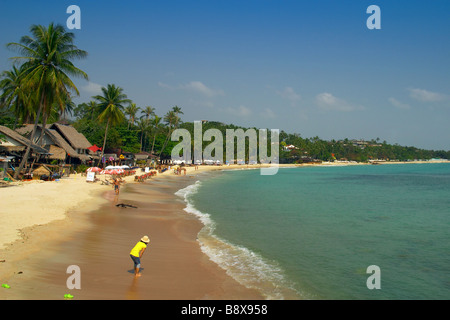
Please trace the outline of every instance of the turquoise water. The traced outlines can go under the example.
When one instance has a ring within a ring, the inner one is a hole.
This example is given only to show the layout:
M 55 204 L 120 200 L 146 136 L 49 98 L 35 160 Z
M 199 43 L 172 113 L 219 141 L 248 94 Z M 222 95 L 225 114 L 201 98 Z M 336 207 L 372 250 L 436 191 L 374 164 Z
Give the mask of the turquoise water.
M 450 299 L 450 164 L 394 164 L 392 165 L 362 166 L 281 168 L 275 176 L 262 176 L 258 170 L 225 171 L 207 179 L 203 179 L 177 193 L 187 201 L 187 211 L 200 217 L 206 226 L 199 236 L 203 250 L 232 276 L 249 287 L 258 288 L 269 299 L 304 298 L 309 299 Z M 373 273 L 367 273 L 367 268 L 374 264 L 380 268 L 380 289 L 368 289 L 366 282 Z

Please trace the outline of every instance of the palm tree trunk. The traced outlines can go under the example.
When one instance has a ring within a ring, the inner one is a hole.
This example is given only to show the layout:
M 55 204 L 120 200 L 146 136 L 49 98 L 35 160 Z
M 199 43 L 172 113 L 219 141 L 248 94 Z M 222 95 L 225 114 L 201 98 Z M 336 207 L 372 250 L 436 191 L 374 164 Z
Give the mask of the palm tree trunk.
M 43 146 L 43 139 L 44 133 L 48 118 L 48 113 L 45 113 L 43 116 L 43 121 L 40 135 L 37 141 L 36 142 L 37 145 L 42 146 Z
M 102 149 L 101 155 L 99 160 L 97 166 L 99 166 L 104 154 L 105 147 L 106 143 L 107 133 L 109 125 L 110 120 L 108 119 L 105 131 L 105 135 Z
M 31 149 L 31 144 L 34 139 L 34 138 L 38 124 L 39 118 L 41 113 L 44 108 L 44 93 L 42 93 L 40 104 L 36 117 L 33 129 L 29 140 L 30 142 L 28 143 L 26 151 L 19 166 L 15 171 L 14 175 L 14 179 L 18 179 L 18 177 L 23 168 L 26 166 Z
M 151 151 L 152 156 L 153 154 L 154 148 L 156 137 L 156 131 L 154 135 Z
M 169 138 L 171 134 L 171 131 L 170 128 L 166 139 L 161 150 L 159 154 L 159 158 L 160 158 L 162 153 L 167 145 L 167 144 L 169 140 Z

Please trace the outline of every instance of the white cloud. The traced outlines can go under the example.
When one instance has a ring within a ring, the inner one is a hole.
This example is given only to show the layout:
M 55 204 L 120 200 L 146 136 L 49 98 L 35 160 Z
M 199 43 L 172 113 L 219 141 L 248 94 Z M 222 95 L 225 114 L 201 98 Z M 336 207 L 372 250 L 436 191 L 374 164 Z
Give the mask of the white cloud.
M 395 107 L 401 109 L 409 109 L 411 108 L 410 105 L 403 103 L 392 97 L 391 97 L 387 100 Z
M 199 81 L 191 81 L 189 83 L 177 86 L 172 86 L 168 84 L 162 82 L 158 82 L 159 87 L 171 90 L 184 90 L 197 93 L 205 97 L 210 98 L 217 96 L 222 96 L 224 95 L 224 91 L 219 89 L 212 89 L 206 86 L 206 85 Z
M 212 89 L 206 86 L 206 85 L 199 81 L 192 81 L 189 83 L 181 86 L 181 88 L 191 91 L 199 93 L 207 97 L 212 97 L 220 95 L 224 95 L 224 93 L 222 90 L 218 90 Z
M 350 104 L 344 100 L 336 97 L 329 93 L 324 92 L 326 93 L 321 93 L 316 96 L 316 103 L 319 108 L 326 111 L 337 111 L 346 112 L 365 109 L 361 106 L 357 106 Z
M 408 89 L 410 93 L 410 97 L 416 100 L 424 102 L 434 102 L 443 101 L 448 99 L 448 96 L 447 96 L 443 94 L 422 89 L 414 88 L 415 89 L 412 88 Z
M 81 87 L 81 91 L 82 90 L 92 95 L 98 95 L 102 93 L 101 89 L 103 86 L 99 84 L 92 82 L 88 82 L 88 84 L 84 86 Z
M 232 108 L 230 107 L 225 109 L 228 113 L 241 117 L 245 117 L 251 115 L 252 113 L 252 111 L 248 108 L 242 105 L 237 108 Z
M 159 86 L 163 88 L 170 89 L 174 89 L 173 87 L 167 84 L 160 82 L 158 82 L 158 86 Z
M 265 108 L 265 109 L 261 114 L 262 117 L 264 118 L 271 119 L 276 118 L 276 114 L 269 108 Z
M 211 101 L 201 101 L 197 100 L 191 99 L 189 101 L 192 105 L 201 107 L 214 108 L 214 103 Z
M 302 98 L 301 97 L 301 96 L 295 92 L 293 88 L 291 87 L 287 87 L 282 91 L 277 91 L 277 94 L 281 96 L 281 97 L 290 101 L 291 101 L 292 106 L 293 105 Z

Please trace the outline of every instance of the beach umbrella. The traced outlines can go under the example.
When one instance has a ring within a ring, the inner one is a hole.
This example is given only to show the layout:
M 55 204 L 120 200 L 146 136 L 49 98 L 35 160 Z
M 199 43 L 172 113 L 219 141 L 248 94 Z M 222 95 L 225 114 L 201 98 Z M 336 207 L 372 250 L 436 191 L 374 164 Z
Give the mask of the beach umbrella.
M 124 172 L 124 170 L 122 169 L 112 169 L 114 170 L 110 170 L 110 174 L 120 174 Z
M 121 166 L 116 166 L 110 165 L 104 168 L 108 170 L 117 169 L 121 169 Z
M 102 169 L 98 167 L 91 167 L 86 170 L 88 172 L 98 172 L 102 171 Z
M 94 152 L 96 152 L 100 150 L 101 150 L 101 148 L 97 146 L 94 144 L 94 145 L 88 148 L 90 150 Z

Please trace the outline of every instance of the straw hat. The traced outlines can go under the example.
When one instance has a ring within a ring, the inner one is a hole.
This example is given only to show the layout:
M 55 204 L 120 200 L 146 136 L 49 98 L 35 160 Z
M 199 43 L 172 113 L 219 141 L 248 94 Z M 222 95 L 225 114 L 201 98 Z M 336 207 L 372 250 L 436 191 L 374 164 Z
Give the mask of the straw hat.
M 147 236 L 145 236 L 141 238 L 141 241 L 146 242 L 144 243 L 149 243 L 150 241 L 149 237 Z

